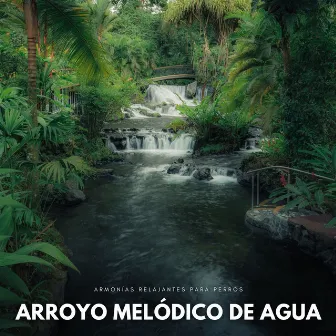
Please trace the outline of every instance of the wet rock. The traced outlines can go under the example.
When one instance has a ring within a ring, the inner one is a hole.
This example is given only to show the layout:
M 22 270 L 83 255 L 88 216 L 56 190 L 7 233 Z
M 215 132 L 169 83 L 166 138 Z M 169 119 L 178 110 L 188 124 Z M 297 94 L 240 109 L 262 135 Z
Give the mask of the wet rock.
M 294 244 L 305 253 L 321 260 L 333 273 L 336 277 L 336 233 L 334 229 L 325 229 L 323 223 L 319 223 L 317 219 L 320 215 L 312 211 L 302 209 L 294 211 L 285 212 L 282 210 L 276 212 L 266 209 L 255 208 L 247 211 L 245 218 L 245 224 L 255 232 L 264 234 L 268 236 L 272 239 Z M 314 223 L 312 220 L 316 218 Z
M 113 175 L 114 170 L 111 168 L 100 168 L 102 169 L 97 169 L 95 173 L 96 176 L 104 177 L 108 177 Z
M 188 85 L 187 84 L 186 91 L 186 97 L 189 99 L 191 99 L 195 97 L 196 96 L 197 86 L 197 81 L 193 82 Z
M 177 161 L 178 163 L 183 164 L 184 163 L 184 159 L 183 158 L 179 158 Z
M 237 173 L 237 181 L 240 185 L 248 187 L 251 187 L 252 183 L 252 175 L 242 171 L 243 170 L 238 170 Z
M 167 173 L 170 174 L 179 174 L 180 171 L 182 167 L 180 164 L 174 163 L 168 168 Z
M 124 115 L 125 118 L 127 119 L 131 118 L 131 115 L 127 112 L 125 112 Z
M 127 113 L 130 117 L 134 117 L 135 116 L 133 111 L 130 109 L 126 108 L 124 111 L 125 115 Z
M 74 188 L 70 188 L 65 194 L 64 201 L 65 199 L 65 205 L 74 206 L 72 205 L 77 205 L 81 203 L 86 200 L 86 197 L 83 191 Z
M 110 141 L 113 142 L 113 143 L 118 150 L 122 150 L 126 149 L 126 142 L 127 138 L 121 134 L 116 133 L 110 136 Z
M 248 132 L 249 136 L 254 138 L 258 138 L 262 137 L 263 132 L 261 128 L 256 126 L 251 126 L 250 128 L 249 126 Z
M 144 109 L 139 109 L 139 113 L 145 116 L 150 117 L 161 117 L 161 114 L 157 112 L 149 112 L 148 110 Z
M 183 165 L 180 171 L 180 175 L 185 176 L 191 176 L 194 171 L 196 170 L 196 166 L 192 164 L 187 164 Z
M 213 179 L 212 175 L 211 177 L 211 172 L 210 168 L 199 168 L 193 173 L 193 177 L 199 180 L 208 180 L 208 181 Z
M 228 170 L 227 172 L 227 176 L 230 177 L 234 177 L 235 173 L 235 171 L 233 170 Z

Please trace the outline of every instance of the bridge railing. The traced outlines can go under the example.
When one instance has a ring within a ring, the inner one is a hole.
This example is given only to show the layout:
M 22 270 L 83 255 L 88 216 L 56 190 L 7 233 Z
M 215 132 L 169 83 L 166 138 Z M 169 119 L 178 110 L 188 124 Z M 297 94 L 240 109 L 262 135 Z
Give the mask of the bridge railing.
M 170 66 L 158 67 L 153 69 L 153 77 L 160 77 L 173 75 L 186 74 L 194 74 L 194 71 L 191 65 L 172 65 L 174 66 Z
M 51 113 L 55 113 L 59 112 L 61 108 L 57 102 L 61 103 L 61 104 L 66 106 L 71 107 L 76 114 L 81 114 L 80 99 L 77 90 L 80 85 L 81 84 L 74 84 L 67 86 L 58 88 L 51 93 L 51 103 L 50 101 L 46 109 Z
M 291 172 L 295 172 L 296 173 L 310 176 L 314 176 L 315 178 L 319 178 L 328 181 L 335 182 L 335 179 L 316 174 L 313 174 L 310 172 L 294 168 L 282 166 L 272 166 L 268 167 L 260 168 L 258 169 L 249 171 L 245 174 L 252 175 L 251 184 L 252 184 L 252 188 L 251 207 L 252 209 L 256 206 L 260 206 L 260 172 L 268 170 L 279 170 L 287 173 L 287 181 L 286 181 L 289 185 L 291 182 Z M 257 179 L 256 186 L 256 193 L 255 190 L 255 178 Z M 288 203 L 290 198 L 289 194 L 288 193 L 287 202 Z M 254 199 L 256 195 L 256 205 L 255 205 L 255 201 Z

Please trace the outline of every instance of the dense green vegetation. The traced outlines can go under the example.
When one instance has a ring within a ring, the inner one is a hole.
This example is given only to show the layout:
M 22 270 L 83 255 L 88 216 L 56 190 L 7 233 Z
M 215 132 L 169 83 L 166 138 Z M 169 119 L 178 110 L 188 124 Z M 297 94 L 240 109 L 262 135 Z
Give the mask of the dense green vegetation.
M 244 170 L 270 165 L 286 165 L 311 171 L 313 180 L 305 177 L 289 185 L 278 179 L 274 186 L 285 185 L 273 194 L 276 202 L 286 199 L 290 193 L 292 200 L 287 206 L 313 209 L 327 214 L 334 209 L 336 186 L 332 180 L 324 181 L 315 178 L 316 174 L 336 179 L 336 113 L 335 109 L 336 21 L 333 1 L 302 0 L 298 1 L 202 0 L 150 1 L 128 0 L 61 0 L 0 0 L 0 7 L 0 279 L 1 303 L 8 318 L 1 322 L 0 330 L 7 329 L 16 333 L 25 325 L 12 322 L 12 306 L 24 300 L 45 300 L 46 280 L 52 276 L 49 271 L 62 265 L 76 268 L 65 255 L 66 250 L 48 215 L 50 204 L 73 188 L 82 189 L 84 178 L 93 173 L 96 162 L 114 158 L 99 136 L 103 123 L 123 117 L 122 108 L 143 100 L 143 94 L 155 67 L 181 64 L 192 65 L 203 94 L 211 87 L 210 93 L 197 107 L 179 106 L 180 111 L 187 117 L 186 123 L 179 118 L 169 125 L 176 131 L 190 129 L 196 132 L 199 154 L 227 153 L 240 148 L 248 136 L 249 125 L 260 126 L 266 138 L 261 143 L 261 151 L 244 162 Z M 79 106 L 73 106 L 68 95 L 79 97 Z
M 296 207 L 313 209 L 319 212 L 331 212 L 334 207 L 335 193 L 335 184 L 322 179 L 314 180 L 316 174 L 334 179 L 336 165 L 335 132 L 335 49 L 336 51 L 334 5 L 332 1 L 252 1 L 194 1 L 183 0 L 170 3 L 165 15 L 166 20 L 183 26 L 190 22 L 197 22 L 204 34 L 204 43 L 193 51 L 194 63 L 197 56 L 196 67 L 198 81 L 215 88 L 213 95 L 205 100 L 195 109 L 182 106 L 181 111 L 187 116 L 190 123 L 196 130 L 199 142 L 200 153 L 219 153 L 231 151 L 242 146 L 242 141 L 246 138 L 249 125 L 257 125 L 263 129 L 265 138 L 261 143 L 262 151 L 251 156 L 244 162 L 242 168 L 246 171 L 267 166 L 280 165 L 303 169 L 311 172 L 313 180 L 306 176 L 295 185 L 283 183 L 286 179 L 287 171 L 282 172 L 281 179 L 275 173 L 265 173 L 264 179 L 273 187 L 286 185 L 274 194 L 280 194 L 276 201 L 284 200 L 290 189 L 292 201 L 286 208 Z M 209 29 L 210 24 L 214 30 Z

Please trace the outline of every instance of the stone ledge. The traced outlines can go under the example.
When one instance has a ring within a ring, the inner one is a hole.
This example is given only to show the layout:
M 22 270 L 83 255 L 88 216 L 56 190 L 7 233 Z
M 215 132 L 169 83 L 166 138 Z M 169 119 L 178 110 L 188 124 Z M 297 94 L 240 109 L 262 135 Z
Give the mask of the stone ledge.
M 268 209 L 260 209 L 256 208 L 248 211 L 245 217 L 245 224 L 254 231 L 264 234 L 275 240 L 285 241 L 289 241 L 294 243 L 304 252 L 323 261 L 336 277 L 336 228 L 327 228 L 323 225 L 329 221 L 329 216 L 322 216 L 310 211 L 302 210 L 298 212 L 292 211 L 286 213 L 281 210 L 278 212 Z

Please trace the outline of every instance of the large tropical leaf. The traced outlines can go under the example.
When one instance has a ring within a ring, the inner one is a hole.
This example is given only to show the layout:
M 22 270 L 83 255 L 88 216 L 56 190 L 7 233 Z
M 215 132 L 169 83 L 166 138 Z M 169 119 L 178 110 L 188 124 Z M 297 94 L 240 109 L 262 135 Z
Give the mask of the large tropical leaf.
M 2 319 L 1 317 L 0 322 L 0 330 L 10 329 L 15 328 L 28 328 L 32 327 L 27 323 L 22 321 L 17 321 L 13 319 Z M 5 336 L 5 334 L 3 332 L 1 335 Z M 11 334 L 6 334 L 9 335 L 13 335 Z
M 0 252 L 0 267 L 5 266 L 10 266 L 18 264 L 27 263 L 34 263 L 47 266 L 49 267 L 53 267 L 53 265 L 49 262 L 48 262 L 41 258 L 33 256 L 27 255 L 22 255 L 14 253 L 12 253 Z
M 25 208 L 27 207 L 23 204 L 15 200 L 10 196 L 5 196 L 7 197 L 0 197 L 0 208 L 4 206 L 9 206 L 15 208 Z
M 90 171 L 90 167 L 88 165 L 81 157 L 75 156 L 70 156 L 70 157 L 45 163 L 39 166 L 39 168 L 45 175 L 48 180 L 59 183 L 63 183 L 74 173 L 82 174 L 86 174 Z
M 41 252 L 46 254 L 56 259 L 58 262 L 75 270 L 78 271 L 78 270 L 74 264 L 69 260 L 69 258 L 64 255 L 59 249 L 52 245 L 48 243 L 36 243 L 28 245 L 27 245 L 23 247 L 16 251 L 15 252 L 16 255 L 28 255 L 35 252 Z
M 336 145 L 333 149 L 332 154 L 332 165 L 334 173 L 334 178 L 336 178 Z
M 335 227 L 336 225 L 336 217 L 335 217 L 324 226 L 328 227 Z
M 8 207 L 0 213 L 0 224 L 1 222 L 0 229 L 0 235 L 5 237 L 9 237 L 6 239 L 2 239 L 0 242 L 0 251 L 4 251 L 6 247 L 7 243 L 13 232 L 14 228 L 14 224 L 12 220 L 12 208 Z
M 49 115 L 45 114 L 38 117 L 38 123 L 42 126 L 43 132 L 42 136 L 45 141 L 49 141 L 58 144 L 63 143 L 67 135 L 69 136 L 74 130 L 75 124 L 70 114 L 62 113 L 57 114 Z
M 5 288 L 0 286 L 0 306 L 4 306 L 18 304 L 24 302 L 24 299 L 20 297 L 16 294 L 8 289 Z
M 73 1 L 65 0 L 37 0 L 39 16 L 48 24 L 56 49 L 61 53 L 65 54 L 89 78 L 105 72 L 102 60 L 102 56 L 103 50 L 93 32 L 88 23 L 89 18 L 88 13 L 84 8 L 77 5 Z
M 0 283 L 15 290 L 23 293 L 27 295 L 31 294 L 27 286 L 23 280 L 14 272 L 9 268 L 7 267 L 1 267 L 0 270 Z
M 20 171 L 15 169 L 5 168 L 0 168 L 0 176 L 3 175 L 5 175 L 13 173 L 19 173 Z

